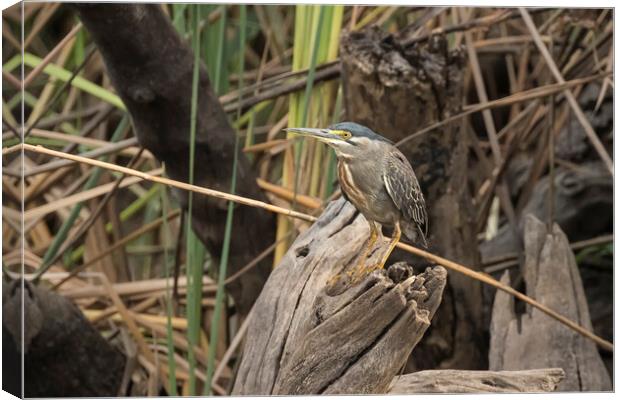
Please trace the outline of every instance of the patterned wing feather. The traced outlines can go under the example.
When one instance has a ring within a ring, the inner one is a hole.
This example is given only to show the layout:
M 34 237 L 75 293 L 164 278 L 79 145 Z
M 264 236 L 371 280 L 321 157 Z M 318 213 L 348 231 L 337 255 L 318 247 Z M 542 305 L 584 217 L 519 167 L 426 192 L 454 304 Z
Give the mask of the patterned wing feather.
M 424 198 L 417 179 L 411 166 L 402 153 L 397 150 L 392 150 L 392 156 L 388 158 L 385 171 L 383 178 L 386 189 L 395 204 L 405 217 L 415 222 L 418 226 L 422 235 L 427 236 L 428 220 Z

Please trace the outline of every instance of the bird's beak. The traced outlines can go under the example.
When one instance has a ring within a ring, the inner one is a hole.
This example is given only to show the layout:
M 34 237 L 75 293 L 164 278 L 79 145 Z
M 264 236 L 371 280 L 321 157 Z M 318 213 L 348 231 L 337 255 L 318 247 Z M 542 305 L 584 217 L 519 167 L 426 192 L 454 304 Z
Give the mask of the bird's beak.
M 333 132 L 338 132 L 328 129 L 306 128 L 286 128 L 285 131 L 291 133 L 302 136 L 313 137 L 323 142 L 330 143 L 339 142 L 344 140 L 341 136 Z

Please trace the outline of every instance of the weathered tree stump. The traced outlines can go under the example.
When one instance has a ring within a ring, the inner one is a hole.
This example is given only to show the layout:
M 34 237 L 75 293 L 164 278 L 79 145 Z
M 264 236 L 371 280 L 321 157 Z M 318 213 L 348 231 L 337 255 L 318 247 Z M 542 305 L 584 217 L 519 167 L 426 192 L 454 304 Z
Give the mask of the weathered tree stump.
M 435 36 L 409 47 L 404 47 L 392 36 L 375 27 L 366 30 L 346 33 L 341 38 L 342 81 L 347 119 L 366 125 L 395 142 L 400 140 L 420 129 L 458 113 L 463 103 L 462 89 L 464 54 L 460 49 L 449 51 L 445 36 Z M 468 143 L 460 124 L 454 123 L 426 133 L 399 146 L 414 168 L 429 206 L 430 247 L 437 253 L 470 266 L 477 267 L 479 262 L 475 230 L 475 217 L 471 194 L 467 188 L 467 155 Z M 485 325 L 482 302 L 481 283 L 452 273 L 437 319 L 420 345 L 416 347 L 410 370 L 441 368 L 474 369 L 486 368 L 486 342 L 484 338 Z M 395 252 L 395 258 L 407 259 L 403 252 Z
M 367 223 L 351 204 L 341 198 L 331 203 L 316 223 L 297 238 L 279 265 L 272 273 L 251 314 L 243 356 L 233 390 L 233 395 L 385 393 L 392 379 L 403 366 L 412 350 L 427 329 L 440 302 L 446 278 L 446 270 L 441 267 L 429 268 L 422 274 L 413 277 L 411 268 L 403 263 L 394 264 L 387 271 L 375 271 L 359 284 L 343 286 L 335 296 L 329 283 L 334 275 L 353 267 L 369 232 Z M 368 263 L 375 263 L 387 244 L 385 240 L 376 247 Z
M 440 393 L 483 393 L 550 392 L 555 391 L 558 385 L 564 378 L 564 371 L 560 368 L 517 371 L 477 371 L 455 370 L 436 370 L 422 371 L 394 378 L 388 394 Z
M 524 314 L 516 316 L 514 298 L 498 290 L 494 301 L 491 328 L 491 341 L 489 359 L 490 369 L 503 370 L 553 367 L 563 367 L 567 377 L 559 386 L 559 391 L 600 391 L 611 390 L 610 378 L 594 343 L 539 311 L 528 306 Z M 524 226 L 525 258 L 522 271 L 526 287 L 526 294 L 552 309 L 560 311 L 563 315 L 590 330 L 592 326 L 580 276 L 574 256 L 566 237 L 557 224 L 548 233 L 547 226 L 531 215 L 527 215 Z M 503 283 L 510 284 L 510 278 L 507 270 L 502 278 Z
M 117 397 L 124 371 L 126 358 L 119 350 L 105 340 L 73 303 L 57 294 L 24 281 L 25 291 L 21 291 L 21 282 L 15 281 L 11 285 L 3 283 L 3 334 L 8 333 L 12 340 L 4 342 L 3 352 L 17 354 L 17 361 L 21 355 L 22 339 L 24 350 L 24 396 L 29 397 Z M 24 329 L 22 334 L 22 301 L 24 309 Z M 16 365 L 4 365 L 5 369 L 20 368 Z M 13 393 L 19 397 L 22 393 Z M 21 379 L 21 371 L 17 371 Z

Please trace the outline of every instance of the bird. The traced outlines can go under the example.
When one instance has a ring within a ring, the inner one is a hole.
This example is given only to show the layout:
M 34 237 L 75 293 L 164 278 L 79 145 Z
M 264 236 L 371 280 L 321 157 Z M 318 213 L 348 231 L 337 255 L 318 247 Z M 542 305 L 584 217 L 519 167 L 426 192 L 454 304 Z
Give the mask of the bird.
M 325 128 L 286 128 L 285 131 L 295 135 L 314 138 L 334 149 L 337 159 L 337 174 L 342 194 L 365 218 L 369 225 L 370 233 L 359 259 L 354 276 L 361 277 L 376 269 L 382 269 L 400 239 L 402 234 L 414 244 L 420 244 L 427 249 L 428 219 L 424 197 L 411 164 L 393 142 L 365 126 L 352 122 L 341 122 Z M 379 263 L 366 268 L 366 260 L 382 231 L 383 226 L 392 227 L 393 231 L 389 244 Z

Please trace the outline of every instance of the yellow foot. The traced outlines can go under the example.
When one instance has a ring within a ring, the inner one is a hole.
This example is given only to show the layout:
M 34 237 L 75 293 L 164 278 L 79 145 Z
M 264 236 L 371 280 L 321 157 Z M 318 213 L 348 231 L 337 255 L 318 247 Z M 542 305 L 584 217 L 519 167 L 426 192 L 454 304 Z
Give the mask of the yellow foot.
M 328 279 L 326 286 L 326 294 L 330 296 L 336 296 L 341 294 L 347 289 L 351 286 L 351 275 L 347 272 L 342 272 L 335 275 Z
M 360 282 L 374 271 L 382 268 L 382 265 L 377 263 L 378 264 L 366 265 L 361 268 L 350 271 L 351 275 L 351 283 L 356 284 Z
M 357 266 L 346 271 L 341 272 L 329 278 L 326 284 L 326 293 L 331 296 L 335 296 L 340 294 L 350 287 L 357 285 L 374 271 L 384 268 L 381 264 L 377 263 L 372 265 Z

